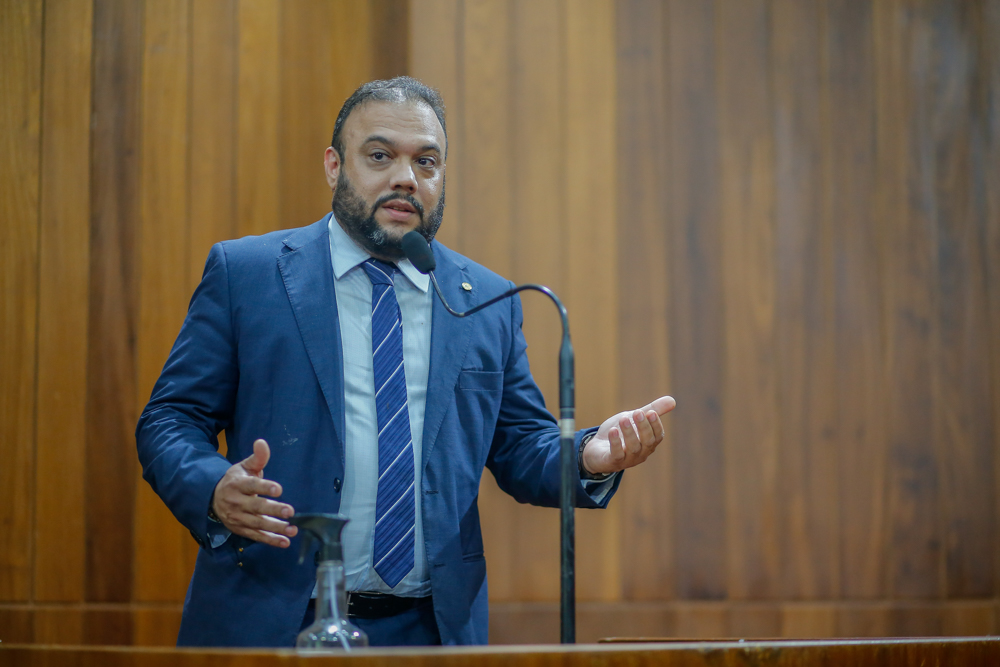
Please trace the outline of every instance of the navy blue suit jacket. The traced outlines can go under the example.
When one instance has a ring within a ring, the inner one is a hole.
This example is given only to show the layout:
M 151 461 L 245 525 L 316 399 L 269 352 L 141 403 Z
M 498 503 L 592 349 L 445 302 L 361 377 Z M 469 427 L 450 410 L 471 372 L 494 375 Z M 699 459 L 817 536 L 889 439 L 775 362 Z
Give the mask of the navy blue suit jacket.
M 299 566 L 297 538 L 289 549 L 275 548 L 234 535 L 218 549 L 209 548 L 207 509 L 215 487 L 231 464 L 250 456 L 255 438 L 268 440 L 272 454 L 264 475 L 284 486 L 283 500 L 300 512 L 338 512 L 344 467 L 344 387 L 339 324 L 326 218 L 308 227 L 215 244 L 179 335 L 137 427 L 137 445 L 144 477 L 201 546 L 186 599 L 178 645 L 293 646 L 313 587 L 315 570 L 312 557 Z M 487 643 L 488 615 L 486 571 L 477 501 L 482 470 L 489 467 L 501 488 L 521 502 L 558 506 L 559 430 L 531 376 L 522 331 L 520 302 L 515 296 L 466 319 L 453 318 L 435 301 L 433 308 L 431 354 L 423 437 L 422 520 L 436 618 L 443 644 Z M 462 311 L 511 287 L 509 282 L 434 241 L 438 280 L 450 304 Z M 582 507 L 599 506 L 580 484 L 577 503 Z M 228 456 L 219 455 L 217 433 L 226 430 Z

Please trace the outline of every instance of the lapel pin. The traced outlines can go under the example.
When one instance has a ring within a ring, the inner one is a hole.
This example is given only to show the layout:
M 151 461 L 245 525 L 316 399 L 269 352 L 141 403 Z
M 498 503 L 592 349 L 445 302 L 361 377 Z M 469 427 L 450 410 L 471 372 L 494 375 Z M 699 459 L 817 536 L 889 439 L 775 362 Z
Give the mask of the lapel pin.
M 471 284 L 467 282 L 462 282 L 461 287 L 466 291 L 470 291 L 472 290 L 472 286 Z

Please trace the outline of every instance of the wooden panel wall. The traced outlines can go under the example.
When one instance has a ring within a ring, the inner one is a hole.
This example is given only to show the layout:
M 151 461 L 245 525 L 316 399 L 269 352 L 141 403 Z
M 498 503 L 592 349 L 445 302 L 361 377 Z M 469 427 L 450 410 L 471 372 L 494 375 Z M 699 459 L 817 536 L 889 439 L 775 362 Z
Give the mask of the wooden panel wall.
M 42 0 L 2 4 L 0 15 L 3 156 L 0 160 L 3 278 L 0 513 L 0 641 L 173 644 L 197 546 L 140 478 L 133 435 L 135 423 L 176 335 L 211 244 L 224 238 L 311 223 L 329 211 L 329 194 L 321 163 L 340 104 L 360 82 L 407 71 L 407 33 L 390 49 L 380 48 L 375 32 L 390 19 L 406 25 L 406 3 L 293 0 Z
M 579 635 L 810 636 L 997 632 L 998 625 L 998 367 L 1000 332 L 997 328 L 1000 123 L 1000 11 L 996 2 L 712 0 L 523 3 L 516 0 L 414 0 L 411 13 L 412 72 L 444 91 L 450 114 L 449 209 L 441 239 L 516 281 L 545 281 L 567 299 L 578 353 L 581 420 L 585 424 L 668 391 L 679 400 L 664 450 L 627 478 L 608 513 L 578 512 Z M 556 513 L 516 505 L 486 480 L 481 493 L 490 575 L 493 641 L 550 641 L 557 635 Z M 525 296 L 525 324 L 536 376 L 555 405 L 554 362 L 559 326 L 548 305 Z
M 1000 3 L 989 0 L 738 0 L 341 0 L 37 0 L 0 4 L 0 295 L 0 529 L 0 641 L 171 644 L 195 546 L 138 476 L 132 430 L 179 326 L 209 247 L 215 240 L 310 223 L 330 207 L 320 163 L 340 102 L 362 80 L 408 72 L 442 89 L 449 113 L 448 207 L 440 240 L 514 280 L 552 285 L 570 309 L 577 355 L 579 421 L 584 425 L 668 391 L 679 399 L 665 445 L 644 467 L 630 472 L 608 512 L 578 512 L 579 635 L 798 636 L 997 633 L 1000 629 L 1000 267 Z M 487 479 L 480 494 L 490 572 L 494 642 L 554 641 L 557 636 L 557 512 L 516 505 Z M 525 295 L 525 325 L 536 377 L 555 406 L 558 317 L 541 297 Z M 402 39 L 384 40 L 385 25 L 409 26 Z

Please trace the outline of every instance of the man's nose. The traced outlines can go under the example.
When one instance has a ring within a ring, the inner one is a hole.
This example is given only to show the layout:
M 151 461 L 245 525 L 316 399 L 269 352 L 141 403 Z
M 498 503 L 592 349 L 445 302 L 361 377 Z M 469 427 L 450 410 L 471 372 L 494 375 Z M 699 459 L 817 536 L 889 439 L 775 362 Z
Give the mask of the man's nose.
M 390 189 L 395 190 L 403 190 L 412 195 L 416 192 L 417 186 L 415 175 L 411 166 L 407 163 L 400 163 L 394 167 L 393 171 L 390 178 Z

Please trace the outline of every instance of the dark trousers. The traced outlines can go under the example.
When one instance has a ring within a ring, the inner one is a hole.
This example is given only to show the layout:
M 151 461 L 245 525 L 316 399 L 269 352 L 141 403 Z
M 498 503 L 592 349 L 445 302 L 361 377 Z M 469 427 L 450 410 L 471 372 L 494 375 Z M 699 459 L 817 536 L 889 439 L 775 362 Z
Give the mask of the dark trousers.
M 441 641 L 433 611 L 433 605 L 429 603 L 397 615 L 378 619 L 365 619 L 352 617 L 348 619 L 367 633 L 371 646 L 421 646 L 440 645 Z M 310 600 L 301 628 L 303 629 L 314 622 L 315 618 L 314 600 Z

